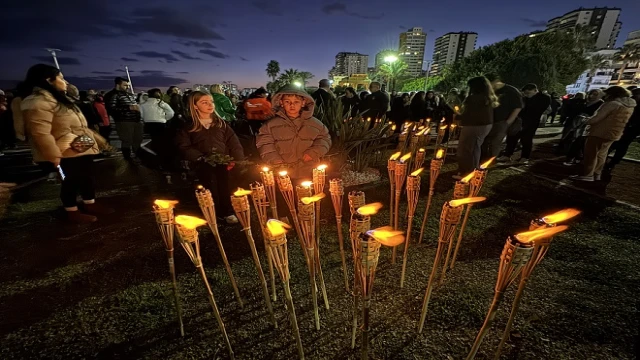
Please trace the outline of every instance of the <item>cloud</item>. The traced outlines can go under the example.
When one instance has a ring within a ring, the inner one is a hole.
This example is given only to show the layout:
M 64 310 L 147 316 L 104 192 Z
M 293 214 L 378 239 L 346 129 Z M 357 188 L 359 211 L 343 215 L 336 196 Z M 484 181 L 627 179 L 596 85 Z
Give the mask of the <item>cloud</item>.
M 433 29 L 429 29 L 428 32 L 431 33 L 435 33 L 435 30 Z
M 241 56 L 239 58 L 243 61 L 249 61 L 249 60 Z
M 177 55 L 182 58 L 189 60 L 202 60 L 202 58 L 196 57 L 184 52 L 176 50 L 172 50 L 171 52 L 176 55 Z
M 176 57 L 170 54 L 167 54 L 154 51 L 140 51 L 138 52 L 134 52 L 133 54 L 141 57 L 152 58 L 163 59 L 168 62 L 175 62 L 179 61 Z
M 105 75 L 109 75 L 113 74 L 111 72 L 101 71 L 93 71 L 90 73 L 94 74 Z
M 220 52 L 212 50 L 206 49 L 204 49 L 199 51 L 200 53 L 212 56 L 212 57 L 222 59 L 228 58 L 229 56 Z
M 120 59 L 127 62 L 139 62 L 139 60 L 135 58 L 123 57 Z
M 179 41 L 177 42 L 185 46 L 192 47 L 198 47 L 208 49 L 213 49 L 217 47 L 209 42 L 201 41 L 186 40 L 182 40 L 184 41 Z
M 138 8 L 134 10 L 132 14 L 133 18 L 132 21 L 119 23 L 118 25 L 127 27 L 129 31 L 138 32 L 144 32 L 161 35 L 175 36 L 175 37 L 206 40 L 225 40 L 220 34 L 213 30 L 211 26 L 206 22 L 212 19 L 205 17 L 199 18 L 191 13 L 182 13 L 173 8 L 165 7 L 159 7 L 155 8 Z
M 349 11 L 346 5 L 338 2 L 334 2 L 326 5 L 321 8 L 322 12 L 327 15 L 344 15 L 362 19 L 369 20 L 378 20 L 383 18 L 384 14 L 382 13 L 374 15 L 367 15 L 357 12 Z
M 547 23 L 547 21 L 541 20 L 536 20 L 528 18 L 521 18 L 522 21 L 530 27 L 535 28 L 542 28 L 546 27 Z
M 79 60 L 75 58 L 65 57 L 59 57 L 58 55 L 57 60 L 60 65 L 79 65 L 81 64 Z M 42 62 L 54 64 L 52 56 L 33 56 L 33 58 L 37 60 Z
M 178 74 L 189 74 L 189 72 L 183 71 L 179 72 L 175 72 Z
M 277 0 L 271 0 L 269 1 L 253 1 L 251 5 L 264 13 L 268 15 L 278 16 L 282 16 L 283 14 L 282 8 L 280 2 Z

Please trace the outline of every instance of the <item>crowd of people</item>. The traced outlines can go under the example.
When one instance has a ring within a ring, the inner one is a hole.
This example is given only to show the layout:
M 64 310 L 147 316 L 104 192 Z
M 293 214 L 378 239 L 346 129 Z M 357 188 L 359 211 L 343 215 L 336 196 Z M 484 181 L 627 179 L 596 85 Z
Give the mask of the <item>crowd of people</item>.
M 126 160 L 138 165 L 141 150 L 153 154 L 156 168 L 167 173 L 186 163 L 203 185 L 211 190 L 218 215 L 228 223 L 238 223 L 230 205 L 229 172 L 245 158 L 248 149 L 241 144 L 238 135 L 250 137 L 261 162 L 277 167 L 286 167 L 293 179 L 304 177 L 331 148 L 331 135 L 322 121 L 326 110 L 340 102 L 346 119 L 357 114 L 373 118 L 386 118 L 396 123 L 398 133 L 405 122 L 432 119 L 459 126 L 457 179 L 477 168 L 484 159 L 499 156 L 498 161 L 527 164 L 530 160 L 534 137 L 540 124 L 553 123 L 558 117 L 564 128 L 558 151 L 566 156 L 566 166 L 581 162 L 581 171 L 573 179 L 585 181 L 598 181 L 603 171 L 613 168 L 621 159 L 632 141 L 640 134 L 640 114 L 635 102 L 640 100 L 640 90 L 613 86 L 603 91 L 596 90 L 562 100 L 555 93 L 549 94 L 528 83 L 520 90 L 502 81 L 497 74 L 488 74 L 470 79 L 465 90 L 451 89 L 446 94 L 424 91 L 388 94 L 378 82 L 371 83 L 368 91 L 359 92 L 349 87 L 341 94 L 335 94 L 329 80 L 322 79 L 313 94 L 289 84 L 273 95 L 261 87 L 244 99 L 225 90 L 218 83 L 207 89 L 181 91 L 173 85 L 165 93 L 156 88 L 134 95 L 127 79 L 117 77 L 111 91 L 80 90 L 66 82 L 61 71 L 52 66 L 39 64 L 30 68 L 25 79 L 15 91 L 0 94 L 0 118 L 2 122 L 2 146 L 13 147 L 16 141 L 29 141 L 34 159 L 44 171 L 60 173 L 62 178 L 61 200 L 70 221 L 81 223 L 96 221 L 97 217 L 114 211 L 96 201 L 93 180 L 94 156 L 107 156 L 115 150 L 108 144 L 113 123 L 121 142 L 120 151 Z M 610 162 L 606 162 L 607 154 L 615 148 L 616 154 Z M 519 143 L 522 149 L 520 159 L 513 159 Z M 151 143 L 143 145 L 143 133 L 150 135 Z M 82 207 L 78 207 L 76 196 L 82 197 Z M 506 137 L 506 149 L 501 148 Z

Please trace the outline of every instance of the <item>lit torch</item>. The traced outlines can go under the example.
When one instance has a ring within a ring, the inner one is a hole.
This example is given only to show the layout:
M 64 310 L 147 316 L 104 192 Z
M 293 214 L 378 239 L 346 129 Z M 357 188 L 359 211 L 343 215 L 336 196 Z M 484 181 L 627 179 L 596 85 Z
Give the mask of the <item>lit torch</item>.
M 178 201 L 166 200 L 155 200 L 154 202 L 153 209 L 158 227 L 165 245 L 166 253 L 168 261 L 173 290 L 176 312 L 178 317 L 181 336 L 184 336 L 184 328 L 176 276 L 175 272 L 174 257 L 174 229 L 175 223 L 174 212 L 174 208 Z
M 326 180 L 326 171 L 327 165 L 322 164 L 317 167 L 313 169 L 312 174 L 314 194 L 319 194 L 324 193 L 325 184 Z M 320 266 L 319 256 L 320 252 L 320 219 L 321 201 L 315 201 L 315 226 L 316 248 L 316 255 L 318 258 L 317 265 Z M 319 267 L 319 271 L 321 278 L 323 277 L 321 269 Z M 325 304 L 328 304 L 328 301 L 325 301 Z M 324 290 L 322 294 L 326 293 Z
M 431 160 L 430 167 L 429 190 L 426 207 L 423 216 L 420 235 L 418 243 L 420 244 L 423 239 L 427 221 L 429 211 L 431 203 L 435 190 L 435 185 L 440 173 L 442 167 L 444 163 L 445 150 L 441 148 L 437 150 L 437 151 L 434 159 Z
M 412 171 L 415 171 L 423 167 L 424 162 L 426 155 L 426 150 L 423 148 L 421 148 L 416 151 L 415 159 L 413 165 Z
M 331 179 L 329 188 L 335 213 L 337 228 L 339 244 L 341 256 L 343 271 L 345 286 L 346 291 L 349 291 L 347 271 L 346 268 L 346 258 L 344 250 L 344 243 L 342 227 L 342 208 L 344 193 L 344 187 L 342 179 Z
M 421 167 L 410 174 L 407 180 L 407 193 L 408 211 L 407 209 L 408 217 L 408 222 L 406 234 L 406 240 L 404 248 L 403 261 L 401 274 L 400 287 L 402 288 L 404 283 L 406 267 L 408 255 L 408 249 L 409 245 L 413 219 L 418 202 L 421 178 L 419 175 L 423 170 Z
M 528 265 L 532 257 L 535 244 L 536 241 L 541 241 L 567 229 L 567 226 L 557 226 L 521 233 L 507 238 L 503 251 L 500 258 L 500 265 L 496 284 L 494 297 L 484 322 L 480 330 L 469 354 L 466 359 L 470 360 L 474 359 L 483 340 L 492 324 L 495 319 L 497 309 L 507 288 L 514 282 L 520 274 Z
M 274 174 L 272 170 L 268 167 L 263 167 L 260 173 L 264 187 L 266 191 L 267 198 L 272 210 L 272 215 L 275 219 L 279 219 L 277 209 L 277 203 Z
M 246 190 L 239 188 L 231 197 L 231 202 L 237 217 L 244 231 L 250 247 L 263 292 L 268 311 L 273 324 L 277 329 L 277 323 L 273 311 L 266 280 L 262 269 L 251 230 L 250 215 L 250 210 L 248 196 L 251 192 L 250 190 Z
M 440 125 L 438 128 L 435 146 L 436 151 L 436 155 L 439 150 L 441 150 L 439 148 L 446 133 L 448 127 L 445 123 L 445 125 Z
M 198 233 L 196 229 L 201 226 L 206 225 L 207 221 L 196 217 L 180 215 L 175 218 L 176 227 L 181 245 L 199 272 L 205 285 L 208 294 L 208 298 L 219 327 L 224 339 L 230 355 L 230 359 L 234 359 L 234 354 L 222 319 L 216 303 L 203 266 L 200 254 L 200 250 Z
M 390 184 L 390 226 L 394 226 L 394 206 L 395 200 L 394 202 L 395 190 L 395 171 L 397 160 L 401 156 L 401 152 L 397 152 L 392 154 L 388 160 L 387 165 L 388 172 Z M 362 204 L 364 206 L 364 200 Z M 353 215 L 353 209 L 352 212 Z
M 304 255 L 307 262 L 309 261 L 305 248 L 304 238 L 300 226 L 296 208 L 296 204 L 293 185 L 287 171 L 280 171 L 277 178 L 278 187 L 288 207 L 292 217 L 298 240 L 301 246 Z
M 261 232 L 267 254 L 267 259 L 271 283 L 272 297 L 275 302 L 277 299 L 277 295 L 275 285 L 275 275 L 271 256 L 267 253 L 271 250 L 267 245 L 267 241 L 268 235 L 265 228 L 268 217 L 267 213 L 270 203 L 266 196 L 265 186 L 259 183 L 250 184 L 253 204 L 261 227 Z
M 399 216 L 400 200 L 402 191 L 407 174 L 408 165 L 407 161 L 411 158 L 411 153 L 407 153 L 399 159 L 400 160 L 396 163 L 395 172 L 395 197 L 394 224 L 393 228 L 397 230 L 400 226 L 399 221 Z M 395 265 L 396 259 L 396 248 L 394 247 L 392 252 L 392 256 L 391 263 Z
M 446 202 L 443 206 L 440 219 L 440 229 L 437 249 L 432 270 L 429 279 L 423 302 L 421 317 L 419 325 L 419 333 L 421 333 L 423 328 L 433 287 L 436 278 L 439 270 L 441 260 L 444 254 L 444 250 L 451 240 L 455 232 L 456 227 L 460 221 L 462 215 L 463 205 L 483 201 L 486 199 L 482 197 L 470 197 Z
M 406 129 L 402 132 L 400 134 L 398 138 L 398 146 L 396 150 L 402 152 L 404 151 L 406 144 L 407 138 L 409 135 L 409 133 L 407 129 L 405 128 Z

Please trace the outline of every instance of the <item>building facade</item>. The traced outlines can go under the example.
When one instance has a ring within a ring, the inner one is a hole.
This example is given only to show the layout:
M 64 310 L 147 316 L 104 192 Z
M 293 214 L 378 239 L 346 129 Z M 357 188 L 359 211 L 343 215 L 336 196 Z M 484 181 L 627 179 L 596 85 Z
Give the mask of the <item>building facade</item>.
M 435 42 L 430 75 L 439 75 L 445 66 L 453 63 L 469 55 L 476 47 L 478 34 L 474 32 L 450 32 L 437 38 Z
M 624 43 L 624 46 L 631 45 L 633 45 L 640 46 L 640 30 L 634 30 L 636 31 L 632 31 L 628 34 L 627 38 Z
M 406 74 L 414 78 L 420 76 L 423 68 L 425 49 L 427 34 L 423 32 L 422 27 L 414 27 L 400 34 L 400 38 L 398 54 L 399 59 L 407 64 Z
M 335 60 L 335 65 L 329 73 L 330 77 L 332 78 L 336 76 L 350 76 L 353 74 L 366 74 L 368 67 L 368 55 L 358 53 L 346 52 L 341 52 L 336 55 Z
M 563 31 L 574 29 L 579 26 L 587 28 L 590 31 L 594 41 L 594 46 L 595 50 L 608 49 L 614 49 L 622 24 L 619 20 L 620 12 L 620 8 L 603 8 L 580 8 L 548 21 L 546 31 Z
M 612 85 L 620 85 L 624 86 L 635 85 L 640 85 L 640 61 L 626 63 L 623 71 L 622 68 L 624 62 L 620 61 L 616 64 L 616 72 L 612 80 Z M 634 46 L 639 48 L 638 52 L 640 52 L 640 29 L 629 33 L 624 43 L 624 46 Z M 620 81 L 618 80 L 620 72 L 622 72 L 622 77 Z
M 602 55 L 606 60 L 601 68 L 587 70 L 579 76 L 575 83 L 566 86 L 566 92 L 569 94 L 574 94 L 580 92 L 588 93 L 590 91 L 596 89 L 603 89 L 609 87 L 615 72 L 616 63 L 613 61 L 616 50 L 600 50 L 587 55 L 590 57 L 596 55 Z

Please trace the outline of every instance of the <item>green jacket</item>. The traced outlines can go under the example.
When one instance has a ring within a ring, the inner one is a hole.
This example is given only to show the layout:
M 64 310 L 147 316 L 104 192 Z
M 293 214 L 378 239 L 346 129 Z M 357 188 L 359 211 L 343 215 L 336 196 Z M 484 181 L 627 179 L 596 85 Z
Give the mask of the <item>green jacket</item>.
M 213 93 L 212 95 L 214 102 L 215 106 L 215 110 L 221 118 L 222 118 L 227 122 L 232 122 L 236 120 L 235 114 L 236 110 L 235 106 L 234 106 L 229 98 L 222 94 L 217 93 Z

